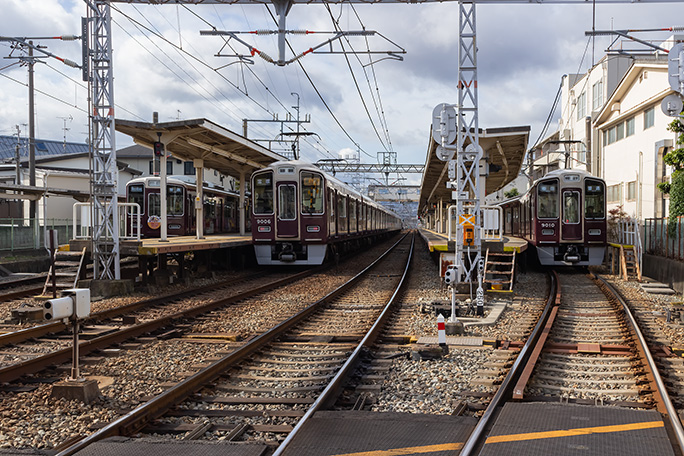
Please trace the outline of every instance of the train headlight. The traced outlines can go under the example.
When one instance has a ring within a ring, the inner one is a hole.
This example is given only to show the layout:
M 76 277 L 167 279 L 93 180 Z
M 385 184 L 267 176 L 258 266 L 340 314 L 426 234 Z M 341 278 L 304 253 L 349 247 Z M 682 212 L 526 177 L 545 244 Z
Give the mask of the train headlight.
M 312 233 L 316 233 L 320 232 L 320 226 L 316 225 L 307 225 L 307 232 Z
M 601 229 L 589 229 L 588 232 L 588 234 L 593 236 L 597 236 L 601 234 Z
M 555 234 L 555 230 L 553 229 L 542 229 L 542 235 L 549 236 L 551 236 Z
M 261 233 L 267 233 L 271 232 L 271 227 L 269 226 L 258 226 L 258 232 Z

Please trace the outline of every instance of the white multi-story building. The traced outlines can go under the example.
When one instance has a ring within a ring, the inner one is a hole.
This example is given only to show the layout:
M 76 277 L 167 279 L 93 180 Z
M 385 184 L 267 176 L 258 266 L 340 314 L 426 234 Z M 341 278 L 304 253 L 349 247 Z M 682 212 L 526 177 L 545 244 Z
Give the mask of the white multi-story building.
M 609 209 L 621 206 L 630 215 L 640 220 L 655 217 L 668 217 L 668 199 L 656 186 L 661 182 L 668 180 L 672 170 L 663 161 L 663 156 L 672 149 L 676 139 L 675 133 L 668 131 L 667 126 L 674 120 L 662 112 L 660 104 L 667 95 L 674 93 L 669 84 L 666 58 L 649 61 L 635 61 L 593 123 L 600 138 L 599 149 L 600 167 L 607 186 L 607 200 Z

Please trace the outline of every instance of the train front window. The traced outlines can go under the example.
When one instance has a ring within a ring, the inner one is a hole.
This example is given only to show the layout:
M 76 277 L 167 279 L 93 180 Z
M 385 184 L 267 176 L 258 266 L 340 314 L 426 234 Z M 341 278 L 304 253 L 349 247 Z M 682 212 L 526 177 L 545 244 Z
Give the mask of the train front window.
M 137 203 L 139 206 L 139 210 L 142 214 L 144 210 L 144 185 L 130 185 L 128 188 L 128 194 L 127 203 Z
M 578 191 L 564 191 L 563 194 L 563 222 L 567 224 L 575 224 L 579 223 L 580 219 L 580 195 Z
M 273 213 L 273 173 L 269 171 L 255 176 L 253 186 L 253 201 L 254 213 L 257 215 L 267 215 Z
M 296 220 L 296 189 L 295 185 L 288 184 L 290 185 L 280 185 L 278 188 L 278 218 L 281 220 Z
M 585 183 L 585 217 L 588 219 L 601 219 L 605 218 L 605 198 L 604 183 L 587 179 Z
M 148 193 L 148 216 L 161 216 L 161 212 L 160 193 Z
M 182 216 L 184 211 L 183 187 L 178 186 L 169 186 L 167 189 L 167 216 Z
M 318 174 L 310 172 L 302 172 L 301 175 L 302 203 L 302 213 L 317 214 L 323 214 L 323 198 L 324 198 L 322 182 L 322 176 Z
M 541 182 L 538 186 L 537 195 L 538 193 L 537 204 L 538 218 L 558 218 L 558 183 L 555 179 L 554 181 Z

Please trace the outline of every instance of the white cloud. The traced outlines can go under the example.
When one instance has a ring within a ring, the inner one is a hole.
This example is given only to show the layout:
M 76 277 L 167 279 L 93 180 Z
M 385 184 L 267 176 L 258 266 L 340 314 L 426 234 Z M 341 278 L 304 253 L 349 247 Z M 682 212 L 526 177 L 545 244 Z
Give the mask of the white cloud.
M 158 29 L 171 43 L 183 42 L 183 49 L 210 65 L 206 67 L 157 38 L 149 39 L 117 11 L 112 15 L 135 39 L 113 24 L 117 117 L 150 120 L 153 111 L 159 111 L 161 120 L 184 118 L 204 117 L 241 133 L 243 119 L 268 119 L 277 113 L 282 120 L 288 111 L 295 116 L 296 92 L 300 97 L 301 116 L 311 114 L 311 122 L 304 127 L 320 136 L 320 146 L 312 138 L 301 143 L 304 158 L 336 157 L 341 150 L 357 149 L 329 113 L 297 64 L 277 68 L 256 57 L 254 66 L 235 64 L 214 73 L 213 69 L 232 61 L 214 56 L 223 44 L 219 37 L 199 37 L 199 31 L 211 28 L 187 10 L 191 10 L 220 29 L 239 31 L 275 28 L 270 15 L 263 5 L 154 6 L 114 4 L 117 8 L 149 27 Z M 480 127 L 532 125 L 531 140 L 537 137 L 548 114 L 563 74 L 585 71 L 591 63 L 592 49 L 584 32 L 592 27 L 592 5 L 478 5 L 477 14 Z M 458 9 L 456 1 L 417 5 L 358 5 L 354 7 L 367 30 L 376 30 L 408 51 L 403 62 L 385 60 L 373 66 L 391 141 L 401 163 L 424 163 L 431 111 L 440 102 L 456 102 Z M 356 57 L 348 58 L 377 130 L 376 134 L 363 106 L 343 55 L 308 55 L 300 60 L 335 116 L 363 150 L 362 161 L 372 163 L 386 138 L 371 95 L 378 95 L 371 67 L 367 67 L 370 87 Z M 69 140 L 85 141 L 86 92 L 78 85 L 81 73 L 50 59 L 50 65 L 77 81 L 73 82 L 44 65 L 36 66 L 36 87 L 63 101 L 38 94 L 36 111 L 39 137 L 62 139 L 63 117 L 71 116 Z M 4 0 L 0 24 L 3 36 L 44 36 L 79 33 L 81 16 L 87 11 L 84 2 L 76 0 Z M 667 27 L 672 18 L 683 16 L 684 4 L 597 4 L 596 11 L 597 29 Z M 0 133 L 10 135 L 14 124 L 27 123 L 27 88 L 0 76 Z M 333 30 L 329 15 L 323 5 L 294 5 L 288 17 L 288 29 Z M 350 6 L 329 6 L 343 29 L 356 30 L 362 28 Z M 80 45 L 51 40 L 43 42 L 52 52 L 80 62 Z M 278 56 L 276 36 L 239 35 L 243 39 L 274 57 Z M 250 138 L 275 138 L 279 132 L 279 124 L 255 123 L 249 124 Z M 290 36 L 296 53 L 327 39 L 330 35 Z M 25 84 L 27 69 L 16 67 L 0 72 Z M 392 46 L 378 37 L 368 38 L 372 50 L 389 50 Z M 594 61 L 600 59 L 609 41 L 605 38 L 596 41 Z M 354 50 L 366 50 L 364 38 L 353 38 Z M 236 51 L 246 55 L 249 50 L 233 41 Z M 119 147 L 131 143 L 129 138 L 118 136 Z M 666 34 L 648 34 L 648 39 L 665 39 Z M 9 46 L 0 45 L 2 57 L 9 55 Z M 176 28 L 180 17 L 181 37 Z

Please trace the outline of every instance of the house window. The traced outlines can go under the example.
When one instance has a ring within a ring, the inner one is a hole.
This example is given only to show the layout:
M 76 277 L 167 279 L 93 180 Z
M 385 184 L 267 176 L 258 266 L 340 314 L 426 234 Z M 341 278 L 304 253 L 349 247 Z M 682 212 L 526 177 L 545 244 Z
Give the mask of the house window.
M 196 172 L 195 169 L 193 161 L 185 161 L 184 164 L 184 175 L 195 175 Z
M 628 137 L 634 134 L 635 134 L 635 119 L 636 118 L 632 117 L 625 122 L 626 127 L 625 136 Z
M 595 111 L 601 108 L 603 104 L 603 81 L 601 80 L 592 85 L 592 109 Z
M 149 161 L 149 175 L 158 175 L 159 173 L 159 161 L 155 159 Z
M 581 120 L 586 114 L 586 92 L 582 92 L 582 94 L 578 97 L 577 102 L 577 120 Z
M 615 184 L 617 185 L 608 186 L 606 190 L 606 195 L 608 203 L 620 203 L 622 198 L 622 184 Z
M 626 199 L 629 201 L 633 201 L 636 200 L 636 190 L 637 186 L 636 185 L 636 181 L 631 181 L 633 182 L 629 182 L 626 184 L 627 188 L 627 195 Z
M 167 171 L 166 169 L 167 175 L 172 175 L 173 173 L 173 160 L 167 160 L 167 167 L 166 165 Z
M 617 128 L 613 127 L 612 128 L 608 130 L 608 144 L 611 144 L 615 142 L 616 140 L 616 129 Z
M 616 140 L 620 140 L 624 138 L 625 134 L 625 127 L 624 123 L 621 123 L 616 126 Z
M 654 121 L 655 109 L 651 108 L 644 111 L 644 129 L 646 129 L 654 126 Z

